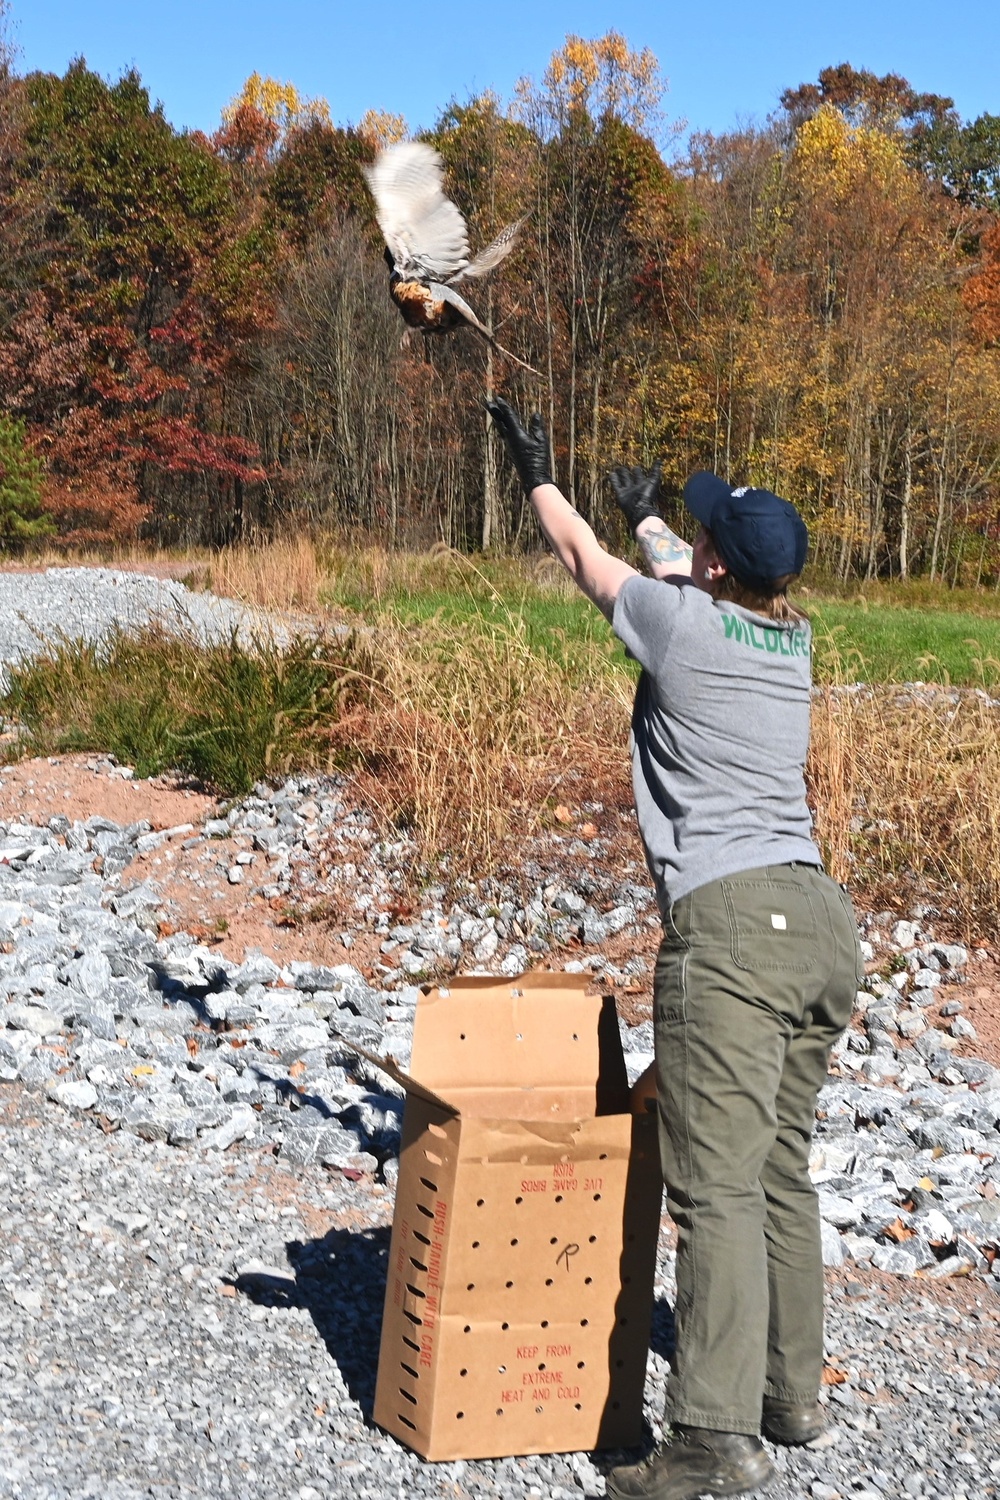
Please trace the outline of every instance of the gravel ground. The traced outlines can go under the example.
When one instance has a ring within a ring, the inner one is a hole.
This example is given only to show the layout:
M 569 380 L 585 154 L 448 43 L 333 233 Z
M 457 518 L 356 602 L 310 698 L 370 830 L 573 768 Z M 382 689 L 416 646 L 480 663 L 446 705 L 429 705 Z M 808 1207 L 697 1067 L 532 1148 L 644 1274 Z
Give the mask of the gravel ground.
M 42 574 L 0 572 L 0 665 L 12 663 L 59 637 L 97 639 L 116 626 L 126 630 L 154 619 L 179 630 L 190 630 L 208 639 L 225 639 L 233 628 L 253 629 L 254 614 L 233 601 L 190 591 L 176 581 L 104 568 L 50 568 Z
M 370 1419 L 392 1196 L 381 1185 L 315 1169 L 284 1170 L 254 1148 L 194 1155 L 120 1131 L 107 1136 L 16 1085 L 0 1085 L 5 1143 L 0 1161 L 0 1374 L 4 1396 L 0 1413 L 1 1495 L 26 1500 L 136 1500 L 140 1497 L 263 1496 L 307 1500 L 323 1495 L 560 1497 L 602 1494 L 604 1474 L 620 1454 L 577 1455 L 427 1465 L 373 1428 Z M 846 1382 L 827 1388 L 836 1423 L 821 1446 L 777 1455 L 780 1476 L 770 1492 L 778 1500 L 927 1496 L 939 1500 L 980 1500 L 1000 1494 L 1000 1403 L 996 1384 L 1000 1299 L 984 1285 L 907 1284 L 905 1298 L 886 1275 L 830 1272 L 828 1352 Z M 670 1330 L 671 1252 L 663 1243 L 646 1402 L 651 1429 L 657 1424 Z
M 516 975 L 532 958 L 559 964 L 570 941 L 581 955 L 564 966 L 626 991 L 646 969 L 641 959 L 612 964 L 606 949 L 649 938 L 650 893 L 632 884 L 600 886 L 583 862 L 575 884 L 540 870 L 532 899 L 494 888 L 447 910 L 432 904 L 401 923 L 391 915 L 396 849 L 380 843 L 335 779 L 314 778 L 258 789 L 223 818 L 162 831 L 100 818 L 0 825 L 0 1498 L 39 1500 L 142 1497 L 497 1496 L 509 1499 L 603 1495 L 603 1475 L 623 1454 L 569 1455 L 427 1465 L 372 1426 L 371 1415 L 401 1103 L 377 1068 L 352 1063 L 339 1035 L 405 1060 L 418 982 L 430 973 L 486 968 Z M 813 1165 L 821 1196 L 829 1282 L 828 1367 L 831 1432 L 810 1449 L 778 1454 L 774 1500 L 866 1500 L 895 1495 L 971 1500 L 1000 1496 L 998 1224 L 1000 1071 L 970 1056 L 960 997 L 976 955 L 936 941 L 922 914 L 891 929 L 885 913 L 864 923 L 873 971 L 823 1097 Z M 176 838 L 209 849 L 241 829 L 252 846 L 227 875 L 282 900 L 290 890 L 348 884 L 355 913 L 345 946 L 374 949 L 379 961 L 365 968 L 225 959 L 183 931 L 165 935 L 156 882 L 129 874 L 136 856 Z M 49 607 L 69 634 L 136 620 L 174 587 L 127 574 L 59 570 Z M 664 1226 L 646 1397 L 650 1440 L 657 1436 L 671 1329 L 672 1244 Z M 51 574 L 0 577 L 8 625 L 0 660 L 32 648 L 9 624 Z M 623 1030 L 631 1077 L 650 1057 L 649 1022 Z M 232 607 L 179 591 L 210 630 Z

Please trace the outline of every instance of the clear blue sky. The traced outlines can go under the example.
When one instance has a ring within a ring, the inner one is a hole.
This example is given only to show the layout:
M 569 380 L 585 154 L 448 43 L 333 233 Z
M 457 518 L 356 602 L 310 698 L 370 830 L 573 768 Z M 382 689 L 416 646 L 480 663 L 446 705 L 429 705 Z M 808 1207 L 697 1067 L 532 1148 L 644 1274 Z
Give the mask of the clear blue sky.
M 568 32 L 594 38 L 615 27 L 634 48 L 651 47 L 671 85 L 665 103 L 669 119 L 686 119 L 690 128 L 721 131 L 772 111 L 783 88 L 815 78 L 821 67 L 843 61 L 879 72 L 899 72 L 918 89 L 952 96 L 963 118 L 1000 112 L 1000 8 L 995 0 L 969 0 L 945 6 L 938 0 L 839 0 L 824 6 L 801 0 L 714 0 L 677 4 L 675 0 L 517 0 L 477 6 L 474 0 L 398 4 L 353 0 L 102 0 L 7 0 L 11 38 L 19 49 L 18 70 L 64 71 L 72 57 L 82 55 L 93 69 L 112 79 L 133 65 L 175 126 L 215 129 L 223 107 L 253 70 L 294 84 L 304 95 L 325 97 L 338 124 L 357 121 L 368 107 L 403 113 L 412 128 L 431 125 L 444 105 L 491 87 L 506 99 L 520 75 L 539 77 Z

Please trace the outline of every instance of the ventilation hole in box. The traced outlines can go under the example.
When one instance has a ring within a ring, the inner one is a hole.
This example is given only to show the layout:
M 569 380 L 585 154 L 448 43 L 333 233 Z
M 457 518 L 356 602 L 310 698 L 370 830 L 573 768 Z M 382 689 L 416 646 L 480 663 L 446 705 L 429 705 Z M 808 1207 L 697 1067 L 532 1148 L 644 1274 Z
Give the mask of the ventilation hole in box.
M 504 1414 L 503 1408 L 497 1408 L 495 1415 L 501 1418 Z
M 401 1360 L 400 1364 L 402 1369 L 414 1379 L 419 1380 L 419 1376 L 418 1371 Z
M 502 1374 L 506 1372 L 507 1367 L 504 1365 L 500 1365 L 498 1368 L 498 1373 Z
M 422 1326 L 423 1320 L 410 1310 L 403 1308 L 403 1314 L 413 1325 Z
M 467 1286 L 467 1291 L 473 1291 L 475 1288 L 475 1283 L 468 1283 Z
M 582 1403 L 574 1403 L 574 1409 L 578 1411 L 582 1410 Z
M 602 1194 L 598 1192 L 593 1195 L 593 1201 L 597 1202 L 601 1200 Z
M 417 1206 L 418 1211 L 422 1213 L 426 1217 L 433 1220 L 434 1216 L 433 1210 L 430 1209 L 422 1204 L 418 1203 Z
M 599 1160 L 604 1160 L 608 1159 L 608 1153 L 600 1153 Z
M 466 1040 L 466 1034 L 461 1032 L 459 1038 L 461 1042 L 462 1041 Z
M 456 1419 L 462 1420 L 465 1415 L 464 1411 L 458 1411 L 456 1414 Z
M 522 1204 L 524 1200 L 522 1196 L 517 1196 L 514 1201 L 516 1205 Z
M 428 1129 L 431 1134 L 443 1139 L 447 1139 L 447 1131 L 442 1127 L 432 1122 L 428 1122 Z
M 597 1242 L 597 1235 L 590 1235 L 588 1242 L 592 1244 Z
M 585 1369 L 585 1361 L 577 1361 L 577 1369 Z
M 417 1269 L 423 1272 L 428 1272 L 428 1267 L 412 1256 L 409 1258 L 412 1266 Z
M 551 1287 L 554 1283 L 553 1278 L 546 1278 L 545 1285 Z
M 509 1289 L 513 1288 L 514 1284 L 513 1280 L 508 1280 L 505 1284 L 506 1288 Z
M 397 1413 L 397 1417 L 405 1426 L 411 1430 L 416 1431 L 415 1424 L 404 1415 L 401 1413 Z
M 558 1238 L 553 1236 L 550 1240 L 550 1245 L 554 1245 L 558 1243 Z
M 544 1329 L 548 1328 L 549 1324 L 549 1320 L 541 1320 L 540 1327 Z
M 588 1276 L 584 1280 L 584 1285 L 591 1285 L 593 1281 L 593 1278 Z
M 515 1033 L 515 1040 L 519 1042 L 523 1040 L 523 1033 Z
M 571 1038 L 574 1042 L 579 1040 L 579 1036 L 577 1033 L 573 1033 Z
M 485 1200 L 481 1198 L 476 1201 L 476 1206 L 481 1207 L 485 1205 Z
M 535 1407 L 536 1414 L 543 1414 L 544 1408 L 540 1405 Z
M 409 1283 L 406 1283 L 407 1290 L 413 1295 L 422 1299 L 426 1297 L 426 1293 Z
M 468 1374 L 468 1368 L 463 1368 L 459 1370 L 460 1377 L 466 1377 Z
M 585 1318 L 580 1320 L 580 1326 L 585 1327 L 589 1326 L 589 1320 Z
M 477 1240 L 472 1242 L 472 1248 L 477 1249 L 481 1247 L 481 1242 Z
M 464 1325 L 463 1329 L 463 1333 L 467 1334 L 471 1332 L 471 1325 Z
M 510 1243 L 512 1247 L 516 1247 L 519 1242 L 517 1236 L 511 1239 Z
M 543 1371 L 547 1368 L 544 1362 L 541 1362 L 538 1366 L 539 1371 Z
M 412 1230 L 414 1237 L 421 1243 L 429 1248 L 431 1244 L 430 1239 L 421 1232 L 417 1230 Z
M 510 1326 L 508 1322 L 501 1322 L 501 1331 L 508 1331 Z
M 442 1158 L 426 1148 L 424 1150 L 424 1155 L 427 1160 L 434 1165 L 438 1166 L 443 1165 Z
M 431 1192 L 437 1193 L 438 1189 L 437 1185 L 427 1178 L 421 1176 L 420 1180 L 421 1184 Z M 430 1217 L 433 1217 L 433 1213 L 431 1213 Z
M 399 1388 L 399 1392 L 403 1397 L 414 1405 L 418 1404 L 417 1398 L 403 1388 Z
M 559 1202 L 563 1201 L 563 1194 L 556 1194 L 554 1200 L 555 1202 Z
M 418 1353 L 420 1352 L 420 1346 L 404 1334 L 402 1336 L 402 1340 L 409 1348 Z

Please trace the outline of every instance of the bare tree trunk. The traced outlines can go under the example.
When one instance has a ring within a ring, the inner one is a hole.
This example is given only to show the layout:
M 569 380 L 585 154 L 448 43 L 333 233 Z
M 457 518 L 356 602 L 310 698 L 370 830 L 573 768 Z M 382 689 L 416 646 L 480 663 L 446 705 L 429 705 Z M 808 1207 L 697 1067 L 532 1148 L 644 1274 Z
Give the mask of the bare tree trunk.
M 499 502 L 492 420 L 487 416 L 484 423 L 483 458 L 483 507 L 481 541 L 482 551 L 488 550 L 493 543 L 500 540 L 499 513 Z M 486 392 L 490 399 L 494 393 L 493 346 L 487 345 Z M 493 327 L 493 299 L 491 290 L 489 295 L 487 325 Z
M 900 579 L 905 581 L 908 577 L 908 552 L 910 516 L 912 497 L 912 430 L 908 419 L 906 427 L 904 446 L 904 479 L 900 505 L 899 566 Z

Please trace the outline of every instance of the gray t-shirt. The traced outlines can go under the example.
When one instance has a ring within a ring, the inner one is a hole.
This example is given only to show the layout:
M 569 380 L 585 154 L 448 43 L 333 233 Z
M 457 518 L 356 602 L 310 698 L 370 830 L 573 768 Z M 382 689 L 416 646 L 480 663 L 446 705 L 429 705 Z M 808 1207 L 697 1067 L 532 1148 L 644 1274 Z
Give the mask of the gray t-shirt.
M 811 633 L 807 622 L 775 623 L 727 601 L 717 601 L 693 585 L 636 577 L 628 579 L 617 594 L 613 630 L 643 669 L 636 693 L 630 744 L 637 817 L 661 910 L 704 883 L 754 867 L 793 862 L 821 864 L 805 796 L 804 767 L 809 737 Z

